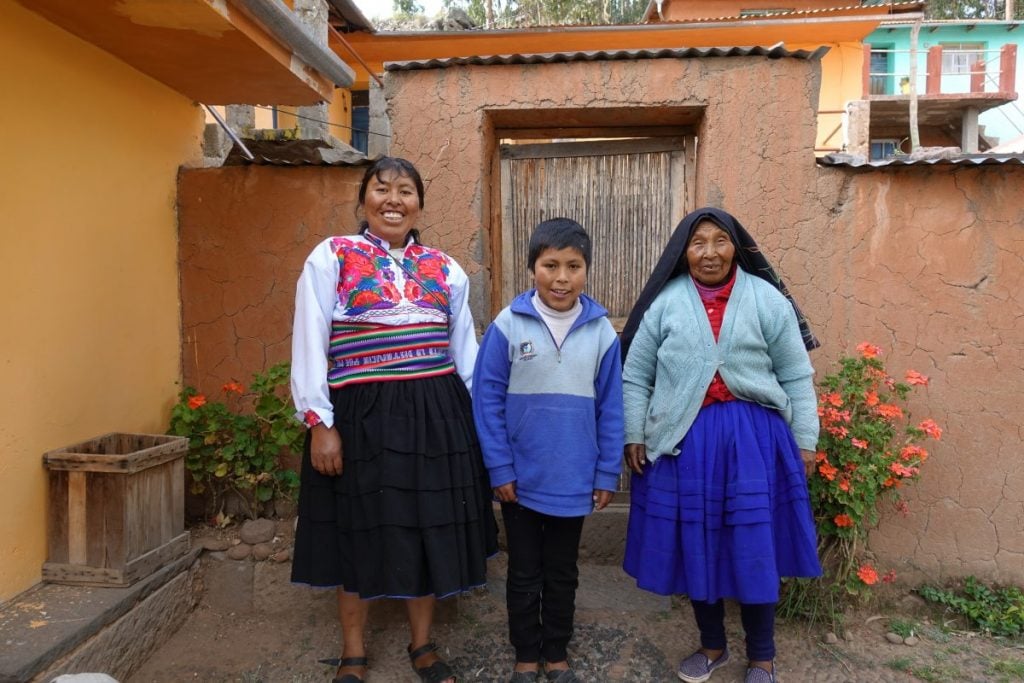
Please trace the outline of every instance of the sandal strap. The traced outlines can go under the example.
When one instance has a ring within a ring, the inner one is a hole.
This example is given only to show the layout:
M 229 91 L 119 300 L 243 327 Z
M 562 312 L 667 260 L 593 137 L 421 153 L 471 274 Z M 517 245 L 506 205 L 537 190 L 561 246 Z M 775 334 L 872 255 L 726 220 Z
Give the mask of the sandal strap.
M 407 649 L 410 660 L 414 662 L 415 660 L 424 655 L 432 653 L 438 649 L 436 644 L 432 642 L 428 642 L 428 643 L 414 650 L 411 649 L 411 645 Z
M 457 680 L 452 668 L 445 661 L 439 660 L 426 667 L 416 668 L 415 671 L 423 683 L 442 683 L 450 679 Z
M 359 657 L 329 658 L 316 660 L 320 663 L 332 666 L 368 666 L 368 657 L 364 656 Z

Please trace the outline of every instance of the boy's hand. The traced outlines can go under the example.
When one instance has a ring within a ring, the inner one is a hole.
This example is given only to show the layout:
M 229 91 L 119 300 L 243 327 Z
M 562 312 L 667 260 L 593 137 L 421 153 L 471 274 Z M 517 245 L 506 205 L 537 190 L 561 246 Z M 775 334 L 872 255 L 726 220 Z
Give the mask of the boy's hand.
M 500 502 L 507 503 L 512 503 L 519 502 L 516 493 L 516 484 L 514 480 L 501 486 L 494 488 L 493 491 L 495 496 Z
M 595 489 L 593 494 L 594 508 L 595 511 L 599 511 L 605 508 L 612 500 L 614 493 L 611 491 Z
M 643 468 L 647 463 L 645 444 L 631 443 L 625 446 L 624 454 L 627 466 L 634 472 L 638 474 L 643 474 Z

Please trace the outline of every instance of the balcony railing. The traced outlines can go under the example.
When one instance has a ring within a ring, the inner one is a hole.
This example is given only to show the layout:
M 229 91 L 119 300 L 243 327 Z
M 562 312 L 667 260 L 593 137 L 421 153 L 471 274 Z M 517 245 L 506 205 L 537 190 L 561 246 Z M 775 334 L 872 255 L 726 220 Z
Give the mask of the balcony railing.
M 920 95 L 999 93 L 1011 98 L 1016 94 L 1015 77 L 1017 44 L 1007 44 L 998 50 L 968 49 L 954 49 L 942 46 L 934 46 L 918 52 L 916 91 Z M 910 95 L 910 83 L 911 50 L 874 49 L 869 45 L 864 45 L 863 96 L 867 100 L 873 97 Z M 877 70 L 877 60 L 872 67 L 872 56 L 884 55 L 888 66 L 883 70 Z

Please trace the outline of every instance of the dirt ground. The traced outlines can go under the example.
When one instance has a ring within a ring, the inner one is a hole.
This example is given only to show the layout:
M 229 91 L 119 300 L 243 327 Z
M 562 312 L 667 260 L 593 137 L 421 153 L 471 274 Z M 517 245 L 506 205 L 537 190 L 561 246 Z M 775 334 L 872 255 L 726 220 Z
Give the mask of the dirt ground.
M 203 553 L 203 594 L 186 623 L 125 683 L 197 681 L 258 683 L 330 681 L 335 669 L 316 660 L 339 655 L 341 645 L 333 591 L 291 585 L 288 562 L 231 561 L 218 552 Z M 805 622 L 779 622 L 776 635 L 778 680 L 787 682 L 954 681 L 1003 682 L 1024 681 L 1024 642 L 987 637 L 961 630 L 962 625 L 929 608 L 915 597 L 905 593 L 888 607 L 848 616 L 846 634 L 835 644 L 826 644 L 823 629 L 810 630 Z M 686 603 L 641 592 L 617 566 L 582 564 L 575 637 L 570 645 L 570 662 L 584 681 L 674 681 L 676 662 L 696 648 L 698 636 Z M 504 554 L 491 560 L 487 587 L 439 605 L 434 638 L 463 681 L 506 681 L 513 662 L 504 610 Z M 372 607 L 369 631 L 370 683 L 413 683 L 417 680 L 404 654 L 407 638 L 402 605 L 383 600 Z M 720 683 L 744 679 L 742 634 L 737 611 L 729 605 L 727 621 L 733 659 L 711 679 Z M 921 641 L 912 646 L 887 642 L 884 634 L 894 626 L 912 628 Z M 203 528 L 194 530 L 194 542 L 213 537 L 231 538 L 235 532 Z M 277 545 L 288 546 L 290 523 L 280 522 Z

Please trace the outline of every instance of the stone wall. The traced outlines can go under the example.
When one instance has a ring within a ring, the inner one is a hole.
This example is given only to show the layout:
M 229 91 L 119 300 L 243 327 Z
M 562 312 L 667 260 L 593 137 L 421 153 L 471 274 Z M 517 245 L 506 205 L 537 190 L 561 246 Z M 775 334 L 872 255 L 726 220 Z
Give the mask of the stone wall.
M 1024 166 L 949 167 L 927 166 L 868 172 L 817 167 L 813 154 L 819 64 L 808 60 L 735 57 L 514 66 L 477 66 L 389 73 L 384 84 L 394 130 L 392 153 L 412 159 L 429 183 L 422 223 L 427 242 L 449 251 L 470 274 L 478 326 L 490 320 L 490 270 L 491 190 L 496 144 L 495 121 L 506 121 L 518 110 L 550 109 L 553 125 L 572 111 L 604 107 L 636 110 L 641 118 L 671 108 L 699 110 L 696 203 L 720 205 L 738 215 L 777 266 L 810 319 L 824 346 L 812 356 L 820 374 L 863 339 L 882 346 L 890 371 L 900 374 L 909 367 L 931 376 L 931 385 L 913 400 L 914 417 L 934 417 L 946 430 L 941 442 L 933 446 L 920 483 L 906 492 L 911 512 L 906 518 L 887 510 L 871 543 L 880 563 L 913 580 L 971 574 L 1002 581 L 1024 582 L 1024 474 L 1016 465 L 1024 408 L 1018 399 L 1024 343 L 1021 259 L 1024 254 Z M 229 379 L 247 380 L 251 371 L 287 357 L 294 283 L 305 255 L 325 234 L 350 231 L 360 169 L 247 167 L 184 172 L 180 183 L 185 379 L 211 392 Z

